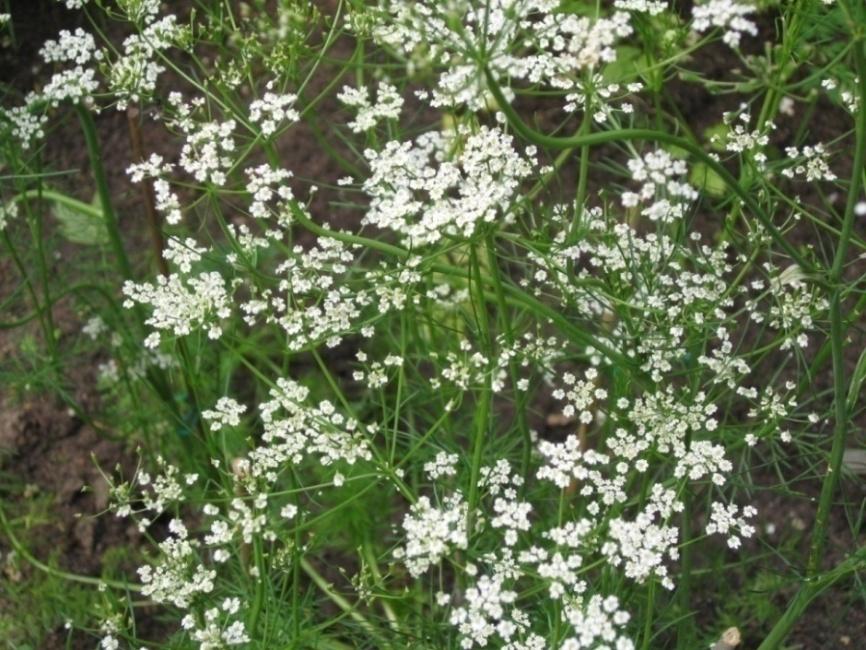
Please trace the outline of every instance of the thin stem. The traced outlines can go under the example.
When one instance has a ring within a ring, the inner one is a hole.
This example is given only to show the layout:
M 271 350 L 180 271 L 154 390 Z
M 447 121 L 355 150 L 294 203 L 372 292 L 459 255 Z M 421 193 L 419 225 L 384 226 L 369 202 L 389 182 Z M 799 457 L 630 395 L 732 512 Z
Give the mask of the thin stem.
M 656 584 L 655 579 L 649 583 L 647 598 L 647 608 L 644 617 L 643 637 L 641 646 L 642 650 L 649 650 L 652 637 L 652 633 L 654 617 Z
M 823 559 L 830 513 L 841 468 L 848 428 L 847 385 L 844 364 L 844 347 L 845 329 L 842 308 L 842 274 L 852 232 L 855 210 L 860 194 L 866 156 L 866 111 L 862 110 L 857 113 L 855 154 L 852 174 L 842 227 L 828 279 L 831 288 L 830 305 L 830 337 L 833 372 L 833 385 L 835 420 L 832 445 L 826 473 L 824 477 L 806 566 L 806 580 L 784 613 L 761 644 L 758 650 L 773 650 L 780 645 L 808 605 L 819 593 L 840 576 L 833 572 L 819 576 L 820 566 Z M 866 106 L 866 64 L 862 44 L 862 36 L 855 27 L 851 32 L 858 44 L 852 49 L 859 78 L 858 90 L 861 106 Z
M 383 577 L 380 570 L 370 541 L 366 540 L 363 546 L 363 552 L 364 558 L 373 575 L 374 579 L 379 583 L 383 583 Z M 399 619 L 387 599 L 380 597 L 379 602 L 392 630 L 397 633 L 402 633 L 399 621 Z
M 0 526 L 13 549 L 32 566 L 40 571 L 61 579 L 84 584 L 99 586 L 103 585 L 114 588 L 137 592 L 141 591 L 141 585 L 113 580 L 80 575 L 54 568 L 42 562 L 33 556 L 14 534 L 1 505 L 0 507 Z
M 570 245 L 575 243 L 585 211 L 585 203 L 587 198 L 590 146 L 586 144 L 580 148 L 580 155 L 578 179 L 578 183 L 574 209 L 575 213 L 571 228 L 568 234 L 567 243 Z M 587 98 L 587 103 L 578 133 L 576 137 L 584 137 L 590 133 L 592 120 L 589 104 L 589 99 Z
M 41 189 L 28 190 L 20 193 L 13 197 L 11 201 L 20 202 L 29 199 L 37 199 L 51 201 L 63 205 L 88 216 L 98 219 L 103 219 L 103 211 L 94 206 L 53 190 L 39 188 Z
M 856 554 L 841 563 L 832 570 L 803 584 L 791 602 L 786 610 L 778 620 L 771 631 L 758 648 L 758 650 L 774 650 L 780 646 L 787 636 L 791 629 L 812 601 L 824 591 L 841 579 L 862 568 L 864 560 L 864 549 L 860 549 Z
M 479 498 L 479 490 L 480 474 L 489 421 L 492 392 L 490 384 L 491 378 L 485 377 L 485 384 L 481 389 L 480 397 L 476 407 L 473 425 L 472 453 L 469 489 L 467 501 L 466 533 L 470 538 L 474 529 L 475 513 Z M 479 337 L 484 343 L 491 360 L 493 358 L 492 347 L 492 338 L 486 310 L 487 306 L 483 300 L 474 301 Z M 480 283 L 480 268 L 476 251 L 474 247 L 471 251 L 470 274 L 475 276 L 474 286 L 479 287 Z M 470 281 L 470 288 L 474 284 Z
M 488 233 L 485 242 L 488 258 L 488 262 L 499 312 L 499 316 L 506 341 L 510 351 L 514 351 L 515 337 L 501 280 L 499 265 L 492 233 Z M 528 477 L 532 448 L 532 443 L 526 410 L 526 401 L 521 395 L 518 386 L 518 368 L 513 356 L 509 356 L 509 372 L 514 394 L 518 425 L 523 439 L 524 445 L 522 461 L 522 476 Z
M 249 616 L 249 630 L 255 634 L 264 601 L 265 578 L 266 574 L 262 549 L 262 542 L 261 538 L 255 538 L 253 546 L 254 562 L 257 572 L 255 576 L 251 576 L 255 581 L 255 590 L 251 612 Z
M 85 139 L 92 173 L 96 184 L 97 191 L 102 209 L 102 215 L 115 257 L 119 272 L 124 279 L 131 280 L 133 276 L 130 264 L 124 248 L 116 215 L 113 206 L 101 154 L 95 123 L 89 110 L 83 106 L 77 104 L 76 108 Z
M 332 586 L 306 559 L 302 558 L 298 561 L 301 568 L 310 578 L 319 589 L 323 593 L 339 608 L 343 611 L 351 618 L 357 622 L 364 631 L 379 642 L 385 645 L 381 647 L 391 647 L 381 636 L 378 631 L 363 614 L 362 614 L 342 596 L 333 590 Z
M 848 426 L 847 383 L 844 362 L 845 331 L 843 325 L 842 300 L 842 274 L 852 232 L 856 207 L 860 194 L 866 156 L 866 110 L 860 110 L 857 115 L 856 144 L 854 161 L 843 223 L 828 282 L 832 288 L 830 300 L 831 350 L 834 390 L 835 423 L 832 446 L 827 471 L 822 486 L 807 567 L 807 576 L 814 576 L 819 569 L 823 553 L 830 510 L 842 463 Z M 860 78 L 859 87 L 861 106 L 866 106 L 866 61 L 862 47 L 855 47 L 854 52 L 856 67 Z

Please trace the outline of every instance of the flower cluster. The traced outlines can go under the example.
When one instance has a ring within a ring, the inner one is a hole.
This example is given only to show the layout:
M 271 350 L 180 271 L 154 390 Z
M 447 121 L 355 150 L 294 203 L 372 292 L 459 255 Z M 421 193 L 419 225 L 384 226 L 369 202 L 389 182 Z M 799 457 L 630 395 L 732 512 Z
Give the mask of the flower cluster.
M 417 577 L 423 574 L 433 565 L 437 563 L 449 552 L 459 549 L 465 549 L 467 544 L 466 516 L 467 506 L 459 492 L 445 498 L 441 508 L 434 508 L 428 497 L 422 496 L 413 505 L 403 521 L 403 527 L 406 537 L 406 546 L 398 550 L 395 557 L 402 559 L 411 575 Z
M 716 28 L 725 30 L 722 39 L 726 44 L 733 48 L 738 48 L 744 33 L 754 36 L 758 33 L 756 24 L 746 17 L 754 12 L 754 7 L 734 0 L 708 0 L 701 4 L 696 4 L 693 9 L 693 28 L 700 33 Z
M 272 84 L 268 84 L 268 90 L 263 97 L 252 102 L 249 109 L 249 118 L 252 123 L 259 126 L 263 135 L 270 136 L 274 134 L 280 124 L 287 121 L 294 122 L 300 119 L 300 115 L 293 107 L 297 100 L 297 96 L 289 93 L 280 95 L 272 92 Z
M 616 43 L 632 33 L 629 14 L 618 10 L 609 17 L 593 18 L 558 12 L 559 3 L 552 0 L 497 0 L 485 3 L 462 0 L 445 4 L 431 1 L 408 3 L 401 0 L 388 0 L 373 32 L 376 39 L 409 57 L 422 58 L 417 64 L 443 66 L 431 99 L 432 106 L 465 106 L 472 110 L 482 110 L 487 104 L 487 83 L 478 52 L 483 52 L 487 68 L 497 80 L 524 80 L 533 84 L 544 84 L 561 91 L 573 92 L 581 89 L 576 78 L 582 70 L 592 71 L 616 59 Z M 467 43 L 477 44 L 477 49 L 467 48 Z
M 355 119 L 346 124 L 352 131 L 358 133 L 371 129 L 382 119 L 398 119 L 404 102 L 402 97 L 394 86 L 386 82 L 382 82 L 378 85 L 376 101 L 371 104 L 368 89 L 345 86 L 338 95 L 338 99 L 344 104 L 354 109 L 357 115 Z
M 369 150 L 364 153 L 372 172 L 362 185 L 370 200 L 370 207 L 364 218 L 365 223 L 400 234 L 405 244 L 413 248 L 434 243 L 447 236 L 471 237 L 483 223 L 508 223 L 513 216 L 511 205 L 520 182 L 531 174 L 533 149 L 524 156 L 515 151 L 512 138 L 499 130 L 483 127 L 476 132 L 426 133 L 412 142 L 390 142 L 380 151 Z M 449 160 L 449 152 L 456 150 L 456 154 Z
M 688 205 L 698 197 L 697 191 L 687 183 L 680 180 L 688 173 L 685 161 L 675 159 L 667 152 L 662 149 L 645 154 L 641 157 L 629 160 L 628 167 L 633 180 L 642 184 L 638 192 L 627 192 L 622 195 L 622 204 L 627 207 L 634 207 L 649 202 L 648 206 L 642 209 L 641 214 L 650 220 L 668 223 L 682 218 Z
M 174 15 L 169 15 L 157 20 L 155 16 L 156 12 L 152 1 L 125 3 L 131 19 L 136 19 L 140 15 L 147 24 L 140 34 L 134 34 L 126 38 L 123 44 L 123 54 L 110 64 L 108 75 L 108 85 L 118 98 L 117 105 L 118 110 L 125 110 L 130 103 L 136 103 L 153 94 L 159 77 L 165 70 L 165 66 L 157 62 L 158 54 L 172 46 L 182 44 L 187 36 L 185 28 L 178 24 L 177 19 Z
M 236 145 L 232 135 L 236 127 L 234 119 L 223 122 L 211 122 L 196 124 L 186 121 L 180 122 L 181 128 L 186 127 L 186 142 L 181 151 L 180 166 L 199 182 L 210 182 L 218 186 L 226 184 L 226 170 L 231 167 Z
M 67 30 L 61 30 L 58 35 L 58 40 L 47 40 L 40 50 L 40 54 L 46 63 L 59 62 L 69 62 L 81 66 L 85 65 L 93 59 L 101 59 L 103 55 L 97 48 L 95 40 L 92 35 L 86 32 L 81 28 L 76 28 L 74 33 Z
M 206 410 L 202 412 L 202 418 L 209 422 L 210 431 L 218 431 L 224 427 L 235 427 L 239 425 L 240 421 L 240 417 L 246 410 L 246 406 L 237 402 L 229 397 L 223 397 L 218 400 L 215 406 L 214 410 Z
M 754 534 L 755 530 L 753 526 L 747 523 L 747 519 L 757 514 L 757 510 L 750 505 L 742 509 L 742 515 L 738 515 L 739 509 L 735 504 L 725 506 L 716 502 L 712 504 L 712 514 L 706 528 L 708 534 L 728 535 L 727 545 L 732 549 L 738 549 L 741 544 L 741 537 L 748 538 Z
M 786 148 L 786 153 L 790 161 L 792 161 L 792 166 L 786 168 L 781 172 L 789 178 L 804 177 L 807 182 L 820 181 L 833 181 L 838 178 L 831 170 L 827 161 L 828 153 L 821 143 L 811 146 L 804 146 L 801 150 L 794 146 Z
M 145 344 L 152 348 L 158 347 L 161 339 L 160 331 L 170 332 L 176 336 L 186 336 L 195 328 L 206 326 L 209 338 L 216 339 L 222 335 L 220 320 L 230 316 L 230 302 L 224 279 L 218 272 L 204 272 L 199 274 L 160 276 L 155 283 L 135 283 L 129 280 L 122 288 L 126 297 L 125 306 L 132 307 L 135 303 L 149 305 L 152 309 L 152 314 L 145 322 L 156 330 L 146 338 Z

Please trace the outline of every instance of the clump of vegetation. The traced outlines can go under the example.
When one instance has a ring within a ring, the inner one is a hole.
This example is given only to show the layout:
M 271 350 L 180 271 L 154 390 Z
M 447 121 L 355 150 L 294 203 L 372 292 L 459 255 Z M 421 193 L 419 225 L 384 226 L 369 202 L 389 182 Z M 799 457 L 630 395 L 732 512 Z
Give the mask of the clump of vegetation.
M 65 570 L 62 557 L 43 556 L 22 501 L 3 507 L 0 533 L 10 585 L 32 571 L 37 591 L 10 590 L 9 612 L 42 607 L 15 627 L 14 616 L 0 619 L 9 636 L 39 645 L 49 631 L 102 648 L 501 648 L 511 650 L 711 647 L 732 624 L 761 650 L 780 647 L 814 599 L 832 589 L 842 601 L 859 598 L 853 577 L 866 566 L 866 550 L 827 544 L 835 521 L 859 529 L 858 507 L 841 496 L 862 415 L 866 362 L 855 344 L 863 319 L 866 111 L 865 5 L 847 0 L 613 0 L 378 0 L 160 3 L 154 0 L 62 0 L 70 26 L 44 42 L 29 83 L 3 86 L 0 233 L 9 262 L 2 331 L 26 331 L 27 342 L 3 367 L 17 396 L 53 394 L 77 420 L 122 444 L 129 462 L 100 467 L 108 492 L 104 517 L 128 520 L 141 542 L 112 549 L 97 576 Z M 81 134 L 88 165 L 69 175 L 56 160 L 62 133 Z M 800 508 L 809 525 L 791 527 L 769 497 Z M 8 47 L 17 47 L 15 6 L 0 18 Z M 74 582 L 74 605 L 55 597 Z M 11 466 L 6 494 L 21 493 Z M 124 179 L 111 178 L 118 159 L 127 167 Z M 76 331 L 57 323 L 62 306 Z

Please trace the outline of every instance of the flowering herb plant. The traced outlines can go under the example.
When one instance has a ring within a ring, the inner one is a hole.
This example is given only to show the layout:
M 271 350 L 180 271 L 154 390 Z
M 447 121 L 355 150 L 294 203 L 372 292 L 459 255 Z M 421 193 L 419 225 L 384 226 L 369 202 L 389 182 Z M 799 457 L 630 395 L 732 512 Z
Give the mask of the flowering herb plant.
M 136 534 L 128 560 L 93 576 L 70 572 L 35 557 L 9 513 L 2 513 L 0 541 L 32 570 L 81 586 L 88 608 L 63 613 L 66 640 L 101 648 L 502 648 L 507 650 L 710 648 L 733 623 L 761 650 L 778 649 L 818 595 L 851 584 L 866 560 L 856 541 L 841 551 L 828 542 L 834 517 L 848 508 L 846 448 L 855 447 L 866 362 L 855 346 L 863 320 L 866 129 L 866 6 L 850 0 L 646 0 L 250 1 L 61 0 L 69 25 L 40 45 L 34 74 L 5 86 L 0 116 L 0 234 L 15 278 L 2 329 L 31 328 L 43 354 L 30 391 L 51 389 L 79 420 L 122 443 L 136 462 L 101 468 L 108 495 L 103 518 L 121 518 Z M 721 568 L 741 576 L 777 575 L 777 614 L 761 618 Z M 802 542 L 777 535 L 771 494 L 808 504 L 810 527 Z M 57 133 L 81 137 L 86 169 L 56 178 L 51 163 Z M 81 282 L 57 276 L 62 255 L 82 255 Z M 72 387 L 69 368 L 83 359 L 91 364 L 88 392 Z M 55 322 L 58 305 L 69 307 L 80 324 L 69 334 Z M 0 23 L 15 47 L 16 2 Z M 297 153 L 307 147 L 326 162 L 314 166 Z

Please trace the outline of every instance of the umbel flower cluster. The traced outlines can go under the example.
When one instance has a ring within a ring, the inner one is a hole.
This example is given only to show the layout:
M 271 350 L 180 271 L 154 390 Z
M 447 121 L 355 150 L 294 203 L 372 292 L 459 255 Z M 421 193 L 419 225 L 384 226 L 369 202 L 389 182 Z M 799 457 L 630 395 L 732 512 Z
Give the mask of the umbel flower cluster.
M 683 17 L 658 0 L 568 3 L 557 0 L 472 0 L 342 3 L 323 37 L 271 52 L 261 44 L 296 39 L 297 3 L 279 2 L 270 33 L 255 36 L 250 6 L 240 11 L 233 31 L 195 42 L 209 27 L 162 11 L 173 3 L 127 0 L 116 4 L 133 33 L 112 45 L 84 28 L 62 31 L 39 51 L 52 76 L 20 102 L 0 109 L 0 126 L 22 153 L 37 145 L 53 117 L 69 105 L 86 112 L 148 105 L 177 145 L 172 155 L 148 151 L 126 169 L 129 183 L 150 190 L 166 242 L 157 252 L 167 273 L 117 283 L 133 345 L 109 344 L 100 386 L 113 399 L 130 389 L 165 398 L 159 439 L 137 440 L 143 459 L 135 474 L 112 479 L 112 509 L 153 541 L 130 580 L 143 597 L 168 611 L 179 647 L 382 647 L 631 650 L 688 613 L 656 619 L 682 583 L 680 571 L 698 547 L 732 554 L 754 537 L 762 515 L 742 488 L 750 457 L 794 443 L 800 422 L 819 425 L 792 374 L 821 337 L 831 307 L 822 284 L 778 240 L 803 208 L 788 200 L 782 217 L 762 218 L 772 189 L 737 190 L 767 176 L 800 189 L 836 182 L 834 144 L 802 140 L 781 150 L 771 146 L 776 108 L 754 119 L 746 106 L 722 119 L 723 132 L 705 143 L 647 136 L 645 108 L 664 96 L 621 68 L 649 60 L 633 53 L 649 29 L 693 52 L 715 39 L 734 52 L 757 33 L 757 4 L 742 0 L 704 0 Z M 135 611 L 121 598 L 102 622 L 101 648 L 169 647 L 136 636 Z M 340 180 L 309 179 L 310 169 L 284 164 L 296 142 L 315 136 L 340 164 Z M 311 82 L 332 60 L 337 35 L 360 44 L 350 60 L 355 80 Z M 539 134 L 525 96 L 553 99 L 547 132 L 576 128 L 581 140 Z M 2 196 L 0 230 L 20 221 L 20 196 Z M 321 86 L 333 96 L 338 125 L 318 121 Z M 107 321 L 93 314 L 83 332 L 96 342 L 110 338 Z M 591 168 L 596 145 L 611 147 L 610 163 Z M 380 67 L 367 75 L 364 47 Z M 71 9 L 100 3 L 66 2 Z

